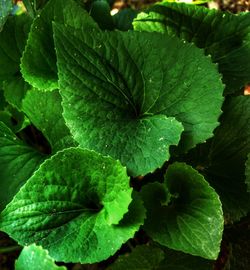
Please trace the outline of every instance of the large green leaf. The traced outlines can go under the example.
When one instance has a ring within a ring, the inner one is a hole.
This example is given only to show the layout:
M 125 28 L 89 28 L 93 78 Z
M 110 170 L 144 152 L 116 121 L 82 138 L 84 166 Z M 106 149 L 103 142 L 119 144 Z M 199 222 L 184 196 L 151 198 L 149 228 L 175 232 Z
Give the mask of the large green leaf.
M 6 21 L 8 16 L 11 11 L 13 5 L 12 0 L 0 0 L 0 30 L 1 32 L 2 28 Z
M 21 15 L 9 17 L 6 23 L 2 32 L 0 32 L 0 80 L 12 79 L 16 79 L 16 77 L 20 76 L 20 59 L 25 46 L 26 41 L 28 33 L 31 23 L 31 18 L 26 14 Z
M 58 83 L 56 61 L 56 57 L 54 47 L 52 28 L 52 21 L 55 21 L 79 28 L 83 28 L 83 22 L 86 27 L 96 27 L 94 22 L 84 9 L 73 0 L 51 0 L 34 20 L 30 31 L 26 48 L 22 58 L 21 70 L 25 80 L 35 87 L 44 90 L 52 90 L 58 88 Z
M 66 270 L 66 267 L 62 266 L 57 266 L 54 261 L 49 255 L 48 252 L 41 247 L 34 244 L 29 246 L 25 246 L 22 251 L 15 264 L 15 270 Z
M 143 201 L 147 211 L 147 218 L 144 225 L 145 230 L 152 239 L 167 247 L 194 255 L 200 256 L 209 259 L 216 259 L 220 250 L 220 244 L 222 236 L 223 226 L 223 215 L 219 198 L 215 191 L 211 188 L 202 175 L 191 167 L 183 163 L 175 163 L 168 168 L 164 183 L 152 183 L 145 186 L 142 190 Z
M 33 89 L 28 91 L 23 101 L 22 105 L 22 109 L 36 128 L 40 130 L 46 138 L 50 144 L 53 152 L 54 153 L 65 148 L 72 146 L 77 146 L 71 135 L 68 128 L 65 124 L 65 122 L 62 116 L 61 96 L 57 90 L 47 92 L 36 90 L 38 89 Z
M 18 191 L 20 188 L 28 179 L 38 167 L 42 162 L 46 156 L 40 153 L 27 145 L 22 141 L 16 137 L 14 133 L 2 122 L 0 122 L 0 180 L 0 212 L 5 207 L 7 203 L 11 201 L 13 197 Z
M 223 75 L 223 80 L 226 85 L 225 94 L 233 93 L 239 90 L 246 84 L 250 82 L 250 62 L 245 60 L 250 58 L 250 13 L 246 13 L 241 15 L 234 15 L 230 13 L 218 11 L 214 9 L 210 10 L 204 7 L 199 6 L 165 2 L 153 6 L 147 11 L 139 14 L 134 23 L 134 29 L 144 31 L 155 31 L 177 36 L 187 41 L 194 43 L 199 47 L 205 49 L 205 53 L 212 56 L 213 61 L 219 64 L 219 70 Z M 165 50 L 168 50 L 167 45 Z
M 126 174 L 126 169 L 118 162 L 109 157 L 104 157 L 92 151 L 79 148 L 70 148 L 58 153 L 44 162 L 36 173 L 32 176 L 2 213 L 0 217 L 0 228 L 22 244 L 36 243 L 47 249 L 52 257 L 59 261 L 72 262 L 91 263 L 103 260 L 115 253 L 123 243 L 133 236 L 143 222 L 145 214 L 140 200 L 135 198 L 130 204 L 132 189 L 129 185 L 129 178 Z
M 160 263 L 164 258 L 164 253 L 160 248 L 151 246 L 141 245 L 143 246 L 138 246 L 134 248 L 130 254 L 127 254 L 119 256 L 117 260 L 109 267 L 108 266 L 107 270 L 149 270 L 159 269 L 156 267 L 158 267 Z
M 202 51 L 190 44 L 185 44 L 176 38 L 172 38 L 156 33 L 122 32 L 101 32 L 78 30 L 55 24 L 55 40 L 58 62 L 60 92 L 63 98 L 64 117 L 75 139 L 81 146 L 112 156 L 121 160 L 122 164 L 126 165 L 133 176 L 145 174 L 154 170 L 169 159 L 168 146 L 177 144 L 182 130 L 181 122 L 185 128 L 180 145 L 180 148 L 184 151 L 205 140 L 213 135 L 213 130 L 218 124 L 217 119 L 221 112 L 223 86 L 216 68 L 208 57 L 204 56 Z M 167 44 L 169 51 L 164 50 Z

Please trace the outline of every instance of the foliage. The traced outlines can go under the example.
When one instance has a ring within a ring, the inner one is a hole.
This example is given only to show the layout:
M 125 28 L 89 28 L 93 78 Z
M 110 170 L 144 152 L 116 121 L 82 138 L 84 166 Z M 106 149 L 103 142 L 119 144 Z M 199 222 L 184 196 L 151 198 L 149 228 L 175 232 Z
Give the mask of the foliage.
M 114 16 L 110 16 L 110 5 L 106 0 L 82 2 L 77 0 L 23 1 L 28 11 L 20 15 L 10 15 L 12 1 L 0 0 L 0 65 L 4 67 L 0 71 L 0 229 L 24 247 L 15 265 L 17 270 L 34 269 L 71 269 L 71 263 L 92 264 L 102 262 L 99 266 L 109 269 L 186 269 L 213 270 L 214 262 L 223 251 L 222 238 L 226 239 L 232 248 L 231 257 L 228 253 L 227 265 L 233 269 L 238 265 L 247 269 L 248 259 L 237 262 L 237 255 L 242 253 L 241 241 L 234 241 L 227 235 L 250 211 L 250 96 L 243 96 L 243 87 L 250 82 L 250 61 L 245 61 L 250 55 L 250 13 L 235 15 L 198 6 L 166 1 L 153 5 L 141 12 L 131 9 L 122 10 Z

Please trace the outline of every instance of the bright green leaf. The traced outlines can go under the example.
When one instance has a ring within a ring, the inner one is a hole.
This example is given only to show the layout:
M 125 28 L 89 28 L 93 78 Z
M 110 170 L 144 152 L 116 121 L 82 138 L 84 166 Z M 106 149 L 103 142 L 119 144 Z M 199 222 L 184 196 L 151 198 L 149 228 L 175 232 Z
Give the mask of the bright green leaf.
M 223 75 L 223 80 L 226 85 L 225 94 L 233 93 L 240 90 L 246 84 L 250 82 L 250 62 L 245 60 L 250 58 L 250 13 L 238 15 L 234 15 L 228 12 L 218 11 L 214 9 L 210 10 L 204 7 L 199 6 L 165 2 L 153 6 L 147 11 L 139 14 L 133 23 L 135 30 L 146 31 L 155 31 L 172 35 L 177 36 L 189 42 L 193 43 L 200 48 L 204 48 L 206 54 L 211 55 L 214 62 L 219 64 L 219 70 Z M 169 51 L 167 45 L 165 50 Z
M 0 180 L 0 211 L 12 200 L 13 196 L 17 193 L 20 188 L 28 179 L 38 167 L 45 158 L 45 156 L 27 145 L 15 136 L 15 135 L 4 123 L 0 122 Z
M 66 270 L 66 267 L 62 266 L 57 266 L 54 261 L 49 255 L 48 252 L 41 247 L 34 244 L 33 245 L 27 246 L 24 247 L 20 255 L 15 264 L 15 270 Z
M 222 238 L 223 224 L 223 215 L 220 200 L 216 193 L 199 173 L 191 167 L 183 163 L 176 163 L 169 166 L 166 174 L 164 183 L 154 183 L 146 185 L 142 190 L 142 196 L 147 212 L 147 218 L 143 227 L 151 238 L 161 244 L 170 248 L 194 255 L 200 256 L 209 259 L 216 259 L 220 250 L 220 243 Z
M 7 19 L 7 18 L 11 11 L 13 5 L 12 0 L 0 0 L 0 33 L 2 29 L 2 28 L 4 25 Z
M 108 157 L 104 157 L 92 151 L 79 148 L 70 148 L 58 153 L 44 162 L 36 173 L 32 176 L 2 213 L 0 217 L 0 228 L 21 244 L 37 243 L 47 249 L 52 257 L 59 261 L 89 263 L 97 262 L 105 259 L 114 254 L 121 246 L 125 242 L 132 237 L 142 223 L 145 216 L 141 201 L 135 198 L 130 205 L 132 189 L 129 185 L 129 178 L 126 174 L 126 170 L 119 162 Z
M 151 246 L 143 245 L 142 246 L 138 246 L 133 249 L 131 253 L 119 256 L 117 260 L 109 267 L 108 266 L 107 270 L 150 270 L 159 269 L 156 267 L 158 267 L 160 263 L 164 258 L 164 252 L 159 248 Z
M 84 9 L 73 0 L 51 0 L 37 16 L 33 22 L 23 57 L 22 56 L 21 70 L 25 80 L 38 89 L 47 90 L 58 89 L 58 83 L 55 51 L 53 50 L 54 46 L 52 28 L 52 21 L 54 21 L 78 28 L 83 28 L 83 21 L 86 27 L 97 27 L 94 22 Z
M 59 25 L 55 25 L 55 41 L 58 60 L 60 93 L 63 99 L 64 116 L 67 124 L 75 139 L 82 147 L 94 150 L 121 160 L 122 164 L 127 166 L 130 174 L 134 176 L 146 174 L 161 166 L 169 158 L 168 147 L 177 144 L 182 130 L 181 122 L 186 127 L 179 147 L 184 151 L 192 147 L 197 143 L 205 140 L 213 135 L 213 130 L 218 124 L 217 120 L 221 112 L 223 86 L 216 68 L 212 63 L 210 59 L 204 56 L 202 51 L 189 44 L 184 44 L 178 39 L 155 33 L 123 32 L 101 32 L 77 30 Z M 169 51 L 164 50 L 167 44 Z
M 38 89 L 33 89 L 28 91 L 23 101 L 22 108 L 24 112 L 28 117 L 32 123 L 37 129 L 41 131 L 46 138 L 50 144 L 52 148 L 52 152 L 55 153 L 59 150 L 72 146 L 76 146 L 76 145 L 62 116 L 61 96 L 57 90 L 47 92 L 36 90 Z

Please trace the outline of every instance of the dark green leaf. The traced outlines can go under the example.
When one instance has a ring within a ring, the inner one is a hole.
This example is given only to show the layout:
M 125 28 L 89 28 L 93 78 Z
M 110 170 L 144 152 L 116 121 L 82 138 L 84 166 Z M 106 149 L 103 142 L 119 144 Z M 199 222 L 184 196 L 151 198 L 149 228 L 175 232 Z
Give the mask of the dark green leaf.
M 113 19 L 110 13 L 110 8 L 109 3 L 105 0 L 95 0 L 93 1 L 92 1 L 90 9 L 90 14 L 98 24 L 101 29 L 109 30 L 113 30 L 114 28 L 114 24 Z
M 113 16 L 114 23 L 116 28 L 122 31 L 127 31 L 131 29 L 133 29 L 133 27 L 132 23 L 135 17 L 136 17 L 138 13 L 139 12 L 131 8 L 127 8 L 120 10 L 118 13 Z
M 28 33 L 31 23 L 31 18 L 26 14 L 17 16 L 9 17 L 6 23 L 2 32 L 0 32 L 0 80 L 12 79 L 16 79 L 16 77 L 20 76 L 20 59 L 25 46 L 26 41 Z
M 2 28 L 4 25 L 7 19 L 7 18 L 11 11 L 13 5 L 13 1 L 11 0 L 0 0 L 0 33 L 2 29 Z
M 158 267 L 160 263 L 164 258 L 164 252 L 159 248 L 150 246 L 142 245 L 143 246 L 138 246 L 134 248 L 130 254 L 127 254 L 119 256 L 117 260 L 109 267 L 108 266 L 107 270 L 149 270 L 159 269 L 156 267 Z
M 167 247 L 187 253 L 203 257 L 209 259 L 216 259 L 220 250 L 220 244 L 222 236 L 223 226 L 223 215 L 219 198 L 215 191 L 211 188 L 202 175 L 191 167 L 183 163 L 175 163 L 168 168 L 164 184 L 154 183 L 146 185 L 142 190 L 142 196 L 147 212 L 147 218 L 144 225 L 145 230 L 152 239 Z
M 250 62 L 245 60 L 250 58 L 250 13 L 236 15 L 226 12 L 218 11 L 214 9 L 210 10 L 204 7 L 190 5 L 164 2 L 151 7 L 147 12 L 140 13 L 134 22 L 134 27 L 136 30 L 149 31 L 155 31 L 177 36 L 189 42 L 195 43 L 200 48 L 204 48 L 207 55 L 211 55 L 214 62 L 219 63 L 219 70 L 223 75 L 223 80 L 226 85 L 225 94 L 235 93 L 240 90 L 246 84 L 250 82 Z
M 24 247 L 20 255 L 15 264 L 15 270 L 66 270 L 66 267 L 62 266 L 57 266 L 54 261 L 49 255 L 48 252 L 41 247 L 34 244 L 33 245 L 27 246 Z
M 209 161 L 208 165 L 205 169 L 205 172 L 210 182 L 219 194 L 223 204 L 223 208 L 227 219 L 232 220 L 238 220 L 250 211 L 250 196 L 247 192 L 247 188 L 245 182 L 245 163 L 247 159 L 247 156 L 250 151 L 250 96 L 240 96 L 227 99 L 223 107 L 223 114 L 220 120 L 222 124 L 216 129 L 215 136 L 212 142 L 209 155 Z
M 23 99 L 25 96 L 27 91 L 31 88 L 30 85 L 25 82 L 21 76 L 17 76 L 8 80 L 4 81 L 3 86 L 4 95 L 7 102 L 20 111 L 22 110 L 22 103 Z M 34 108 L 34 103 L 33 106 Z
M 86 27 L 96 27 L 94 22 L 84 9 L 72 0 L 51 0 L 44 8 L 41 13 L 37 16 L 33 22 L 24 54 L 22 59 L 21 70 L 25 80 L 38 89 L 47 90 L 58 89 L 58 83 L 56 61 L 56 54 L 55 56 L 52 28 L 52 21 L 54 21 L 78 28 L 83 28 L 83 22 Z
M 121 160 L 122 164 L 126 165 L 133 176 L 142 175 L 152 171 L 161 166 L 169 157 L 168 149 L 170 145 L 177 145 L 182 129 L 180 122 L 185 126 L 180 148 L 184 151 L 192 147 L 197 143 L 205 140 L 213 135 L 213 130 L 218 124 L 217 119 L 221 112 L 223 86 L 216 68 L 212 63 L 210 59 L 204 56 L 202 51 L 189 44 L 184 44 L 178 39 L 155 33 L 123 32 L 103 32 L 76 30 L 59 25 L 55 25 L 55 41 L 58 59 L 59 78 L 60 92 L 63 98 L 64 117 L 74 137 L 80 146 L 94 150 L 101 153 L 110 155 Z M 165 49 L 166 43 L 169 48 L 169 53 Z
M 249 193 L 250 191 L 250 154 L 249 152 L 248 157 L 246 164 L 246 173 L 245 171 L 246 178 L 246 182 L 248 190 Z
M 189 163 L 196 167 L 205 175 L 205 177 L 215 189 L 218 193 L 222 202 L 226 222 L 231 222 L 239 220 L 250 211 L 250 196 L 247 192 L 247 182 L 245 174 L 245 165 L 250 149 L 250 96 L 241 96 L 237 97 L 227 98 L 227 99 L 223 107 L 223 113 L 220 119 L 221 125 L 216 129 L 214 138 L 209 141 L 208 143 L 200 145 L 191 151 L 188 156 Z
M 0 228 L 22 244 L 36 243 L 47 249 L 52 257 L 59 261 L 89 263 L 97 262 L 105 259 L 114 254 L 121 246 L 125 242 L 133 236 L 143 222 L 145 214 L 141 201 L 137 199 L 136 193 L 132 202 L 131 194 L 132 190 L 129 185 L 129 178 L 126 173 L 126 169 L 118 162 L 108 157 L 104 157 L 92 151 L 79 148 L 70 148 L 58 153 L 44 162 L 36 173 L 32 176 L 2 213 L 0 217 Z
M 2 211 L 6 204 L 12 200 L 13 196 L 17 193 L 20 188 L 34 172 L 45 158 L 45 156 L 27 145 L 15 136 L 15 135 L 4 123 L 0 122 L 0 180 L 0 211 Z
M 206 260 L 196 256 L 192 256 L 184 253 L 168 249 L 164 249 L 165 257 L 165 258 L 160 264 L 157 270 L 195 270 L 193 269 L 202 270 L 212 270 L 213 268 L 213 262 Z

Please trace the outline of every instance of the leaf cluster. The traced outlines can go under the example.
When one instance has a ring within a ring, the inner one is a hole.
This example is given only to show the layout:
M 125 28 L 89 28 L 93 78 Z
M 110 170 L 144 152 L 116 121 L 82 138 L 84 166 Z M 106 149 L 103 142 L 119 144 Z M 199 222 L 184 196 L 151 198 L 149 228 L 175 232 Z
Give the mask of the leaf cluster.
M 15 265 L 17 270 L 35 269 L 39 263 L 41 269 L 66 269 L 68 263 L 94 264 L 112 258 L 106 263 L 107 269 L 196 269 L 203 270 L 213 269 L 214 262 L 223 251 L 222 238 L 228 239 L 228 231 L 250 213 L 250 96 L 244 95 L 244 88 L 250 81 L 250 13 L 235 15 L 194 5 L 164 1 L 156 4 L 141 12 L 129 9 L 123 10 L 114 16 L 110 15 L 109 1 L 77 1 L 73 0 L 23 1 L 28 11 L 20 15 L 11 15 L 12 1 L 0 0 L 0 110 L 0 229 L 24 247 Z M 240 248 L 232 245 L 232 256 L 228 258 L 228 269 L 233 269 L 238 264 L 234 254 L 234 246 L 237 253 Z M 63 262 L 65 266 L 57 266 L 54 261 Z

